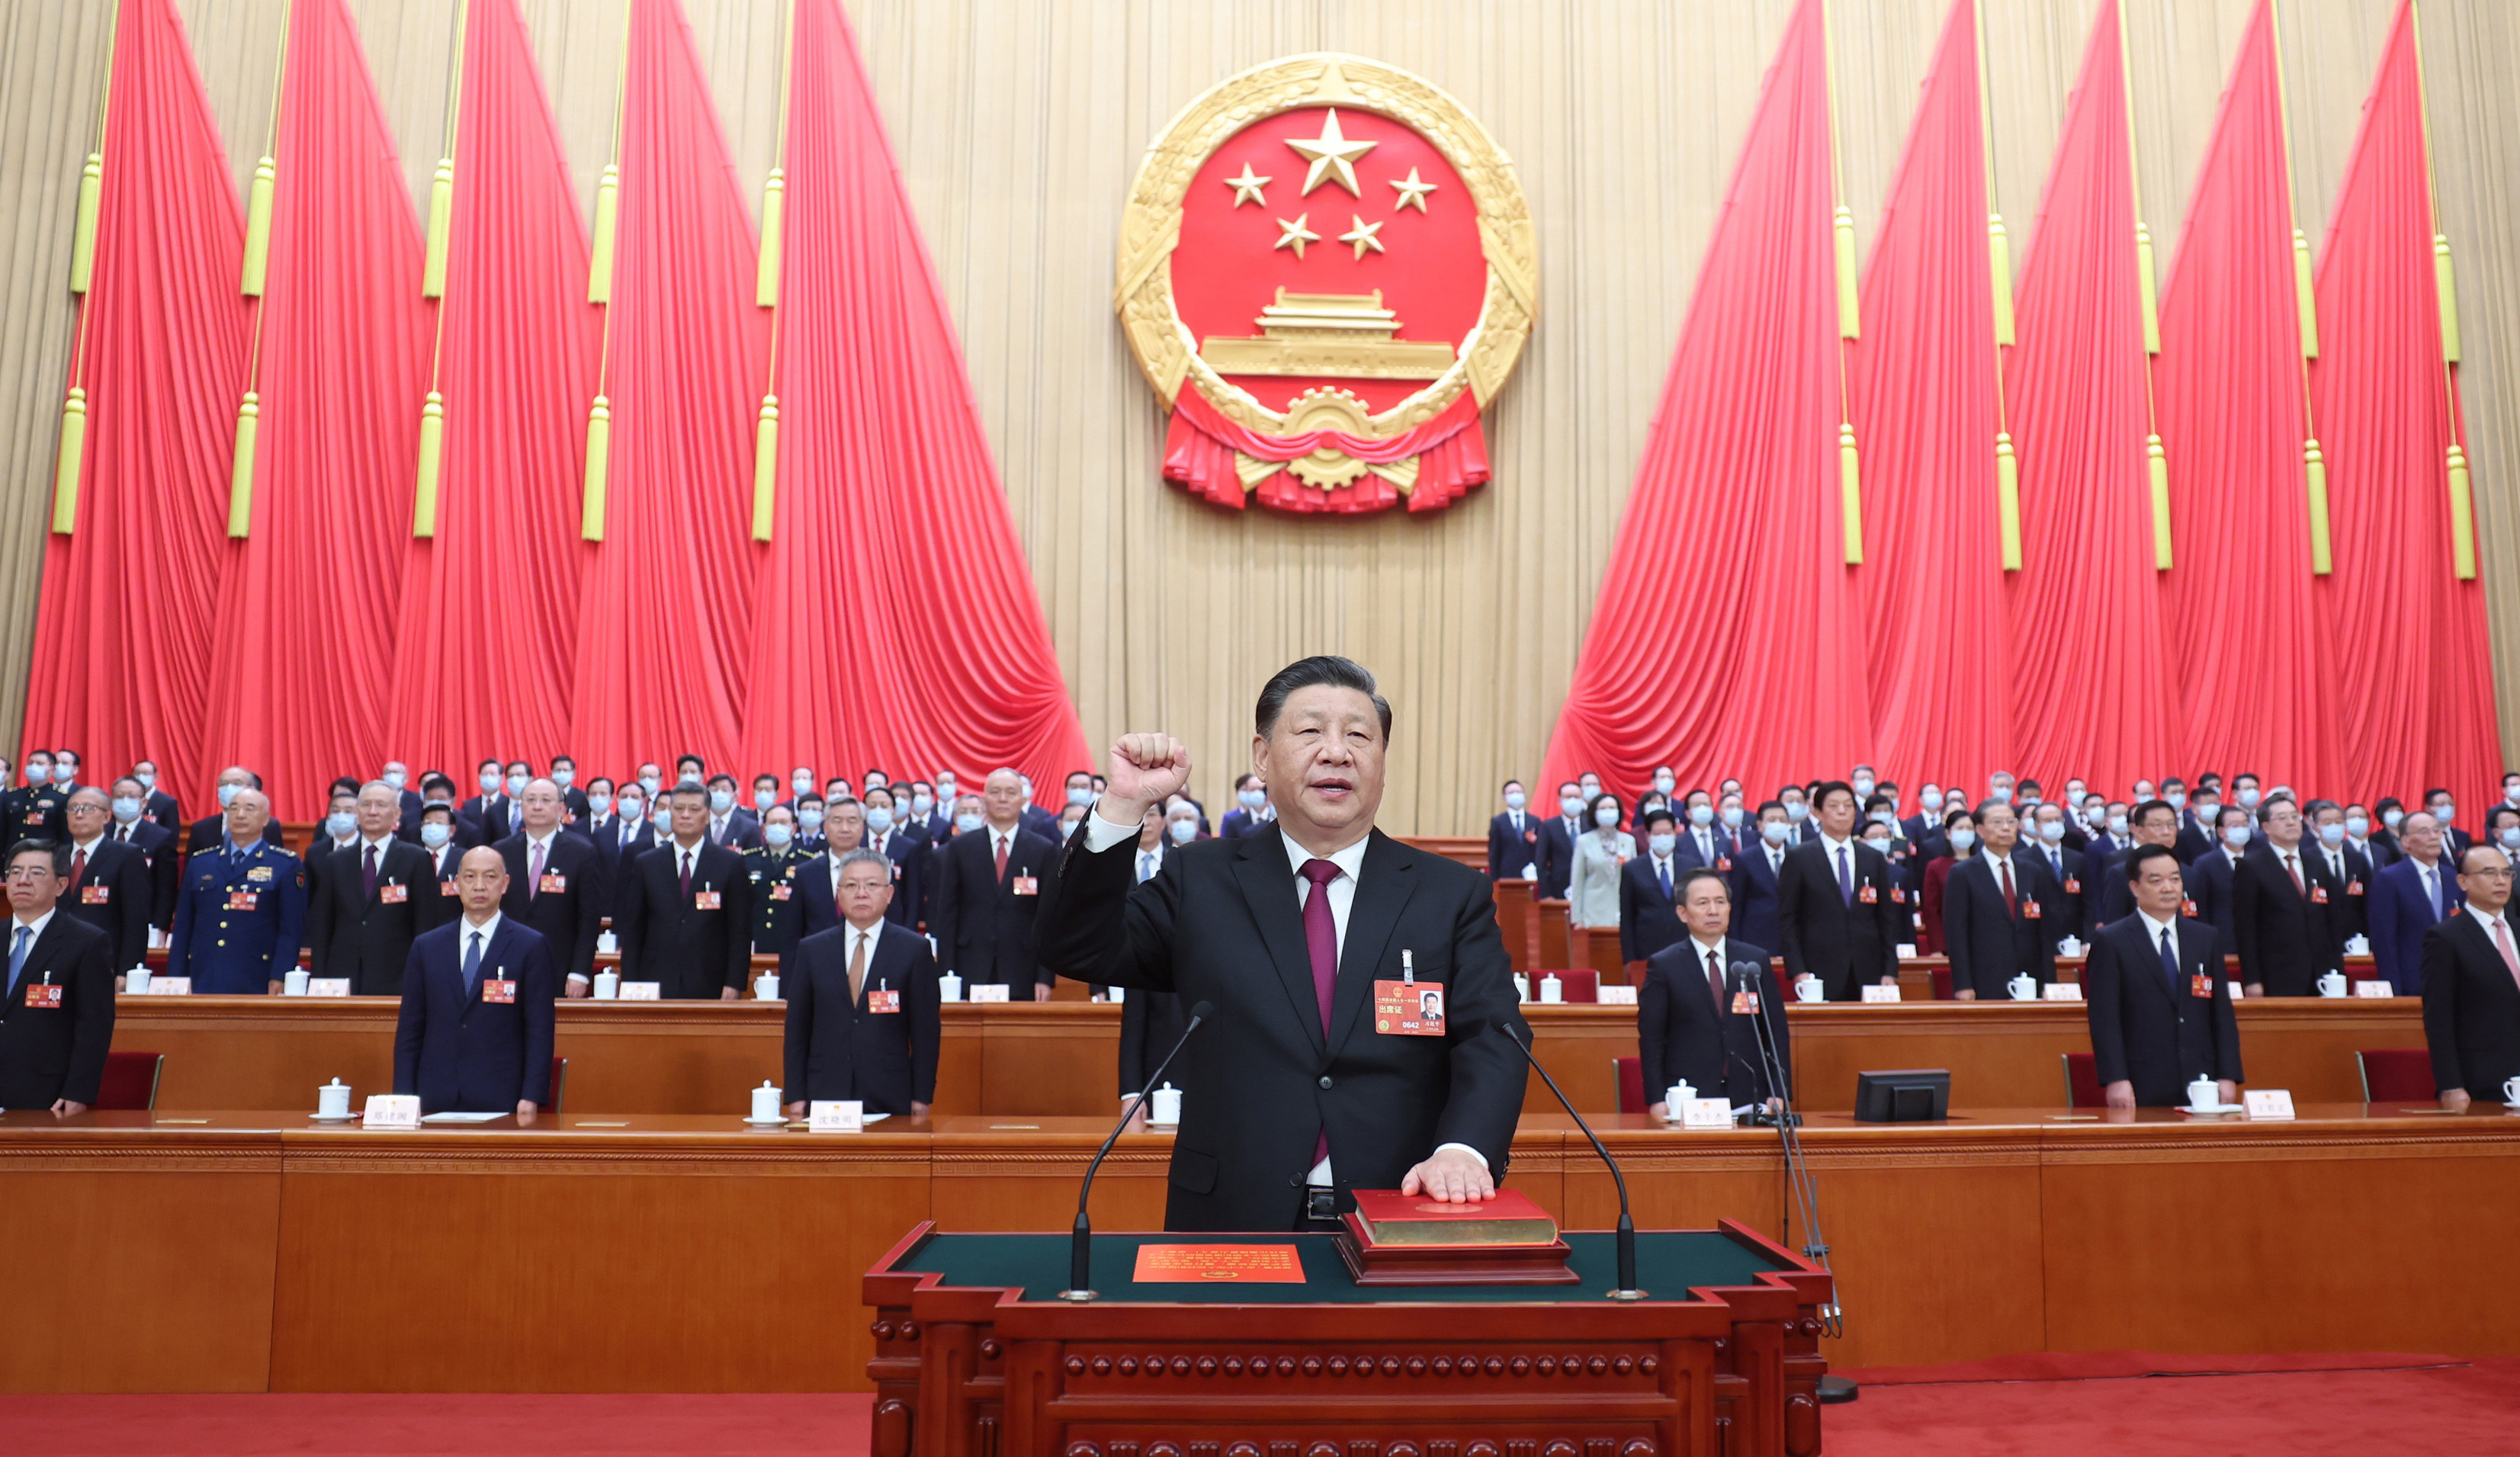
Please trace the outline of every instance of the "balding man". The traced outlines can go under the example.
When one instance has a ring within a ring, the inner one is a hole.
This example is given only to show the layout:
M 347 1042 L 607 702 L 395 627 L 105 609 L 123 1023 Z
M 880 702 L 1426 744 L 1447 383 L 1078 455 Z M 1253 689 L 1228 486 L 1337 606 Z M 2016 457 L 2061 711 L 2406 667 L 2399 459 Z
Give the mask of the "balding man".
M 2422 934 L 2422 994 L 2425 1030 L 2441 1107 L 2463 1114 L 2474 1100 L 2512 1102 L 2512 1079 L 2520 1076 L 2520 933 L 2510 925 L 2509 904 L 2514 885 L 2511 855 L 2497 845 L 2475 844 L 2457 854 L 2455 868 L 2463 904 Z
M 456 876 L 464 911 L 458 920 L 426 933 L 413 942 L 406 967 L 395 1043 L 394 1092 L 421 1097 L 424 1114 L 443 1111 L 510 1113 L 526 1118 L 548 1102 L 558 984 L 545 937 L 500 910 L 511 888 L 506 860 L 496 847 L 481 846 L 466 851 Z
M 1004 984 L 1012 1000 L 1049 1000 L 1055 979 L 1037 957 L 1033 934 L 1036 910 L 1057 877 L 1058 843 L 1021 826 L 1022 778 L 1010 767 L 989 774 L 982 798 L 983 823 L 973 832 L 957 834 L 942 849 L 930 919 L 944 968 L 961 976 L 968 985 Z
M 154 890 L 148 857 L 132 845 L 115 842 L 107 834 L 112 818 L 106 792 L 96 786 L 81 785 L 69 795 L 65 811 L 68 832 L 67 880 L 61 902 L 71 916 L 107 933 L 112 967 L 117 977 L 139 963 L 146 949 Z
M 297 855 L 265 840 L 270 821 L 270 801 L 259 789 L 239 787 L 232 793 L 228 797 L 223 835 L 207 848 L 195 851 L 184 868 L 164 976 L 190 979 L 195 994 L 244 995 L 280 992 L 285 972 L 295 968 L 305 917 L 307 892 L 304 868 Z
M 264 787 L 259 776 L 245 767 L 232 765 L 220 771 L 216 779 L 215 791 L 218 807 L 216 812 L 193 823 L 182 849 L 188 858 L 219 847 L 225 838 L 228 812 L 237 794 L 248 789 L 262 791 Z M 266 812 L 260 837 L 264 843 L 277 847 L 285 843 L 279 825 Z
M 602 853 L 588 837 L 563 827 L 566 795 L 557 781 L 546 777 L 530 780 L 518 797 L 518 830 L 493 846 L 505 861 L 508 888 L 501 909 L 507 916 L 542 934 L 570 998 L 591 995 L 594 956 L 601 922 L 608 902 L 608 879 Z
M 363 785 L 355 797 L 353 837 L 310 864 L 306 936 L 314 977 L 348 980 L 352 995 L 400 995 L 412 944 L 424 927 L 420 917 L 427 898 L 438 894 L 429 855 L 421 847 L 399 839 L 401 804 L 397 791 L 382 780 Z

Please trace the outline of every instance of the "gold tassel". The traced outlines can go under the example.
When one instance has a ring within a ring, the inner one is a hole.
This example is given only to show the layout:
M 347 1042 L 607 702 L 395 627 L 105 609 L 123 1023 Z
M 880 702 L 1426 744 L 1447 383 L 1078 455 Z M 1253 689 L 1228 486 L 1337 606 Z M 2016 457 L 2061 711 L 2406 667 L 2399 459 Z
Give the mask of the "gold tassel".
M 1860 468 L 1856 434 L 1851 423 L 1841 424 L 1839 439 L 1844 561 L 1846 565 L 1861 565 L 1864 559 L 1860 484 Z
M 619 167 L 617 163 L 607 163 L 598 185 L 587 297 L 590 303 L 609 303 L 617 222 Z
M 2477 571 L 2473 515 L 2468 467 L 2461 444 L 2452 443 L 2447 452 L 2454 569 L 2456 577 L 2461 580 L 2474 580 Z
M 2000 214 L 1990 213 L 1989 238 L 1996 341 L 1999 346 L 2011 346 L 2016 342 L 2015 322 L 2007 232 Z
M 454 164 L 451 158 L 442 158 L 432 178 L 426 237 L 426 252 L 422 294 L 424 297 L 443 297 L 451 233 L 451 216 L 454 194 Z
M 2171 503 L 2166 456 L 2161 438 L 2157 433 L 2147 434 L 2145 450 L 2152 513 L 2156 570 L 2170 570 L 2173 565 L 2173 543 L 2170 509 Z
M 1860 337 L 1857 255 L 1854 223 L 1850 209 L 1842 205 L 1835 209 L 1834 233 L 1839 323 L 1841 339 L 1853 341 Z
M 83 387 L 71 387 L 65 403 L 61 426 L 52 531 L 61 534 L 73 534 L 77 500 L 83 466 L 84 432 L 86 420 L 85 392 Z
M 232 475 L 228 533 L 231 538 L 246 538 L 249 533 L 258 425 L 258 391 L 247 390 L 243 397 L 238 420 Z
M 2461 352 L 2456 294 L 2451 250 L 2446 235 L 2436 234 L 2434 241 L 2435 271 L 2441 322 L 2443 357 L 2450 364 L 2460 363 Z
M 600 542 L 605 538 L 609 422 L 608 398 L 599 393 L 593 400 L 587 429 L 584 497 L 581 536 L 584 540 Z
M 2157 306 L 2157 295 L 2152 244 L 2147 228 L 2139 221 L 2138 225 L 2137 240 L 2139 289 L 2142 313 L 2142 328 L 2145 351 L 2149 355 L 2157 355 L 2161 349 Z
M 70 284 L 72 294 L 84 295 L 90 287 L 101 196 L 102 153 L 91 153 L 84 163 L 77 195 Z
M 242 291 L 246 296 L 260 297 L 264 292 L 271 230 L 276 165 L 273 158 L 266 155 L 256 164 L 249 186 Z
M 442 391 L 432 389 L 427 394 L 419 441 L 419 457 L 413 533 L 417 537 L 433 538 L 438 516 L 438 491 L 441 468 L 444 420 Z
M 2017 455 L 2008 432 L 1999 432 L 1996 450 L 1999 478 L 1999 515 L 2002 570 L 2017 571 L 2022 569 L 2022 547 Z
M 759 409 L 756 431 L 756 453 L 753 491 L 752 539 L 767 543 L 773 539 L 779 411 L 775 394 L 765 394 Z
M 2314 436 L 2306 441 L 2304 449 L 2305 473 L 2308 493 L 2314 574 L 2326 575 L 2332 572 L 2332 550 L 2326 474 L 2321 447 Z
M 765 308 L 775 307 L 779 301 L 784 223 L 784 168 L 772 167 L 765 185 L 756 288 L 756 305 Z
M 2293 232 L 2294 268 L 2303 358 L 2318 359 L 2319 351 L 2312 253 L 2305 235 L 2297 226 Z

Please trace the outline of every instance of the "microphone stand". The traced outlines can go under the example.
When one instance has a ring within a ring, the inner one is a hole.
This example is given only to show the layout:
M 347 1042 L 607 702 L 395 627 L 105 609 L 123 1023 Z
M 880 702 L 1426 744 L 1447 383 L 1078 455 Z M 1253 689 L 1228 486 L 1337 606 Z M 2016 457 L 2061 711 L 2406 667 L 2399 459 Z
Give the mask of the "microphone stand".
M 1087 1207 L 1091 1187 L 1098 1169 L 1123 1130 L 1134 1119 L 1192 1033 L 1213 1011 L 1213 1003 L 1202 999 L 1192 1008 L 1189 1020 L 1181 1035 L 1122 1116 L 1094 1158 L 1081 1184 L 1078 1208 L 1072 1231 L 1069 1287 L 1057 1293 L 1059 1299 L 1074 1302 L 1089 1302 L 1100 1298 L 1090 1287 L 1090 1257 L 1092 1233 Z
M 1751 1014 L 1770 1094 L 1779 1100 L 1782 1111 L 1773 1118 L 1779 1131 L 1790 1189 L 1805 1231 L 1802 1252 L 1811 1262 L 1832 1275 L 1831 1296 L 1820 1310 L 1824 1334 L 1833 1339 L 1844 1336 L 1843 1308 L 1836 1298 L 1837 1278 L 1828 1261 L 1829 1248 L 1820 1230 L 1817 1190 L 1798 1138 L 1799 1116 L 1793 1110 L 1791 1093 L 1766 1014 L 1768 999 L 1762 994 L 1759 1013 Z M 1823 1402 L 1833 1404 L 1857 1400 L 1858 1387 L 1843 1377 L 1824 1375 L 1819 1381 L 1816 1395 Z M 1729 970 L 1740 980 L 1755 980 L 1761 969 L 1756 963 L 1734 962 Z
M 1540 1075 L 1583 1132 L 1613 1176 L 1620 1202 L 1620 1212 L 1614 1238 L 1618 1286 L 1605 1294 L 1607 1298 L 1623 1302 L 1646 1299 L 1648 1293 L 1637 1287 L 1636 1260 L 1636 1232 L 1631 1215 L 1628 1193 L 1621 1170 L 1609 1153 L 1537 1059 L 1510 1022 L 1506 1024 L 1507 1035 Z

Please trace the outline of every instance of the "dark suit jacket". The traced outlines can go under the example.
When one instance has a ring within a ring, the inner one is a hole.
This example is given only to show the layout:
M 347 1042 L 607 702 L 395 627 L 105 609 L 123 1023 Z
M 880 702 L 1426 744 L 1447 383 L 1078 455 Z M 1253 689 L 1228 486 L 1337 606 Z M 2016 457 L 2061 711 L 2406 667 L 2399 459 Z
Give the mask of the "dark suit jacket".
M 1537 890 L 1540 898 L 1564 900 L 1567 896 L 1573 874 L 1575 855 L 1575 835 L 1580 835 L 1580 828 L 1571 834 L 1563 816 L 1552 815 L 1543 819 L 1540 830 L 1542 852 L 1541 862 L 1542 882 Z
M 2099 894 L 2092 873 L 2104 864 L 2075 849 L 2059 846 L 2055 852 L 2062 871 L 2049 859 L 2050 849 L 2043 842 L 2033 843 L 2025 841 L 2016 850 L 2016 857 L 2035 861 L 2050 879 L 2052 904 L 2043 901 L 2043 937 L 2051 947 L 2069 935 L 2089 941 L 2095 920 Z
M 1954 864 L 1944 887 L 1942 930 L 1954 992 L 1970 989 L 1979 1000 L 2008 1000 L 2008 983 L 2015 976 L 2028 974 L 2044 986 L 2054 979 L 2054 936 L 2048 927 L 2064 922 L 2061 888 L 2052 879 L 2045 862 L 2016 847 L 2010 858 L 2015 882 L 2015 909 L 2007 909 L 1991 857 L 1980 853 Z
M 2186 1082 L 2199 1074 L 2243 1081 L 2236 1025 L 2222 959 L 2220 933 L 2192 917 L 2180 920 L 2177 946 L 2180 971 L 2175 989 L 2163 966 L 2150 922 L 2132 913 L 2098 932 L 2082 977 L 2098 1082 L 2132 1081 L 2138 1105 L 2155 1107 L 2184 1104 Z M 2209 978 L 2210 994 L 2201 998 L 2193 993 L 2197 976 Z
M 1619 927 L 1622 962 L 1645 961 L 1662 949 L 1688 935 L 1676 912 L 1674 899 L 1665 895 L 1651 853 L 1635 855 L 1621 870 L 1619 885 Z M 1689 867 L 1683 864 L 1678 850 L 1674 850 L 1672 870 L 1673 891 L 1677 896 L 1681 878 Z
M 310 865 L 306 934 L 315 978 L 348 978 L 355 995 L 398 995 L 414 939 L 424 929 L 419 919 L 424 903 L 440 893 L 426 850 L 390 838 L 379 861 L 378 891 L 370 895 L 365 887 L 363 844 L 330 853 Z M 402 892 L 400 901 L 385 898 L 394 888 Z
M 967 984 L 1008 984 L 1019 1000 L 1025 987 L 1051 984 L 1056 978 L 1037 951 L 1035 936 L 1038 906 L 1053 890 L 1059 870 L 1058 847 L 1054 842 L 1020 829 L 1013 835 L 1006 877 L 995 876 L 993 831 L 985 825 L 980 830 L 956 836 L 945 847 L 938 866 L 938 882 L 931 904 L 930 923 L 943 967 L 962 976 Z M 1030 877 L 1038 887 L 1032 895 L 1013 893 L 1018 877 Z
M 885 918 L 906 929 L 917 930 L 928 917 L 928 889 L 925 870 L 932 857 L 924 852 L 924 842 L 908 831 L 896 830 L 885 835 L 880 852 L 893 862 L 893 896 Z M 861 841 L 864 847 L 875 848 L 877 839 L 871 832 Z
M 696 857 L 690 894 L 681 888 L 677 846 L 670 841 L 637 858 L 624 882 L 615 926 L 620 947 L 622 979 L 659 982 L 661 997 L 716 999 L 727 986 L 742 990 L 748 981 L 750 910 L 749 886 L 742 854 L 702 840 Z M 713 892 L 720 898 L 715 909 L 700 909 L 699 896 Z
M 621 913 L 624 888 L 629 878 L 629 869 L 641 855 L 660 842 L 655 820 L 644 817 L 625 847 L 616 817 L 608 834 L 591 837 L 603 860 L 607 898 L 603 913 L 617 920 Z M 669 830 L 663 838 L 671 839 Z
M 1852 843 L 1856 900 L 1842 900 L 1835 869 L 1825 842 L 1814 838 L 1790 846 L 1784 858 L 1778 892 L 1778 927 L 1789 979 L 1810 973 L 1821 978 L 1826 1000 L 1858 1000 L 1858 987 L 1896 974 L 1899 965 L 1896 950 L 1907 932 L 1905 909 L 1894 897 L 1888 863 L 1879 852 L 1858 841 Z M 1872 899 L 1863 899 L 1868 887 Z
M 1343 938 L 1328 1035 L 1324 1029 L 1284 832 L 1275 825 L 1238 841 L 1206 840 L 1174 850 L 1154 878 L 1133 888 L 1136 837 L 1090 854 L 1082 829 L 1069 842 L 1038 924 L 1045 968 L 1075 979 L 1213 1002 L 1216 1011 L 1168 1076 L 1185 1092 L 1185 1116 L 1171 1157 L 1168 1230 L 1282 1230 L 1294 1227 L 1304 1198 L 1300 1189 L 1325 1131 L 1342 1209 L 1356 1189 L 1396 1189 L 1407 1170 L 1446 1142 L 1474 1148 L 1503 1183 L 1528 1068 L 1509 1034 L 1520 1023 L 1489 881 L 1475 870 L 1373 833 L 1362 860 Z M 1416 979 L 1448 987 L 1444 1035 L 1407 1036 L 1373 1030 L 1372 981 L 1400 979 L 1402 950 L 1413 951 Z
M 1735 905 L 1732 924 L 1744 940 L 1766 948 L 1781 944 L 1781 931 L 1777 917 L 1780 868 L 1772 867 L 1764 841 L 1746 845 L 1734 859 Z
M 1523 878 L 1527 870 L 1536 869 L 1541 857 L 1541 817 L 1527 807 L 1522 812 L 1522 828 L 1517 832 L 1510 812 L 1501 812 L 1492 818 L 1489 829 L 1486 867 L 1492 879 Z M 1234 814 L 1228 814 L 1228 825 L 1232 825 Z M 1242 838 L 1233 834 L 1229 828 L 1228 838 Z
M 140 852 L 148 862 L 151 884 L 150 924 L 163 930 L 171 925 L 178 879 L 178 855 L 175 848 L 176 835 L 152 819 L 144 818 L 129 828 L 129 844 Z M 120 826 L 108 831 L 109 838 L 120 833 Z
M 2318 978 L 2337 964 L 2325 907 L 2313 899 L 2314 888 L 2323 884 L 2308 851 L 2302 850 L 2303 888 L 2298 891 L 2272 842 L 2252 842 L 2233 874 L 2232 931 L 2244 984 L 2261 985 L 2269 996 L 2314 996 Z
M 143 818 L 156 824 L 166 831 L 170 838 L 182 830 L 179 803 L 175 797 L 161 790 L 152 788 L 148 793 L 143 809 Z
M 1220 822 L 1219 837 L 1230 840 L 1244 838 L 1256 832 L 1264 823 L 1254 813 L 1238 806 L 1226 813 Z
M 459 825 L 468 826 L 472 837 L 467 844 L 494 844 L 512 833 L 515 801 L 503 793 L 495 796 L 474 796 L 463 801 L 456 814 Z
M 117 975 L 140 963 L 148 944 L 148 931 L 156 898 L 156 887 L 150 860 L 136 845 L 116 842 L 108 835 L 98 842 L 78 885 L 65 889 L 58 905 L 74 916 L 108 934 L 110 963 Z
M 2418 994 L 2423 990 L 2424 937 L 2440 918 L 2436 916 L 2417 862 L 2410 857 L 2403 857 L 2378 875 L 2368 895 L 2368 925 L 2377 975 L 2390 982 L 2399 994 Z M 2452 863 L 2445 856 L 2435 862 L 2447 911 L 2453 913 L 2465 904 Z
M 548 1107 L 559 979 L 543 936 L 504 914 L 482 954 L 478 978 L 468 996 L 462 977 L 463 937 L 469 927 L 460 920 L 425 933 L 413 942 L 404 973 L 394 1053 L 394 1091 L 421 1097 L 424 1113 L 454 1111 L 512 1113 L 520 1100 Z M 513 1003 L 484 1002 L 482 986 L 493 979 L 516 981 Z
M 54 785 L 22 786 L 8 793 L 5 813 L 8 823 L 7 839 L 12 842 L 22 839 L 58 843 L 68 839 L 66 811 L 68 794 Z
M 759 847 L 763 844 L 758 817 L 740 807 L 730 811 L 722 844 L 737 851 Z M 711 816 L 703 828 L 703 838 L 713 840 L 717 833 L 715 817 Z M 665 837 L 670 840 L 670 826 Z
M 1188 1005 L 1177 993 L 1142 990 L 1125 992 L 1118 1068 L 1118 1095 L 1126 1099 L 1148 1090 L 1159 1064 L 1181 1038 L 1188 1024 Z M 1179 1088 L 1181 1071 L 1178 1062 L 1164 1073 L 1163 1083 Z
M 460 897 L 454 893 L 454 880 L 464 850 L 452 842 L 443 848 L 443 864 L 428 848 L 421 847 L 422 863 L 413 896 L 419 902 L 415 916 L 416 935 L 458 919 L 463 912 Z
M 2197 917 L 2215 926 L 2222 934 L 2222 945 L 2227 954 L 2236 951 L 2236 871 L 2227 851 L 2219 846 L 2189 863 L 2183 875 L 2188 899 L 2195 903 Z M 2128 904 L 2131 912 L 2133 903 L 2130 892 Z
M 2437 1089 L 2463 1088 L 2476 1100 L 2501 1102 L 2503 1080 L 2520 1073 L 2520 988 L 2484 927 L 2462 909 L 2423 934 L 2423 1017 Z M 2520 927 L 2510 922 L 2511 907 L 2505 907 L 2505 925 L 2520 938 Z
M 2178 835 L 2173 846 L 2174 854 L 2184 863 L 2191 863 L 2222 843 L 2214 827 L 2197 818 L 2190 809 L 2182 808 L 2178 811 Z
M 0 1109 L 42 1110 L 63 1099 L 94 1105 L 112 1033 L 114 1014 L 113 966 L 109 934 L 70 915 L 58 902 L 53 917 L 31 942 L 18 986 L 0 1004 Z M 59 1008 L 26 1007 L 27 986 L 44 984 L 66 987 Z M 5 983 L 6 959 L 18 925 L 13 915 L 0 928 L 0 983 Z
M 397 792 L 399 817 L 395 835 L 406 842 L 416 845 L 420 843 L 419 829 L 426 800 L 417 791 L 406 788 Z
M 563 830 L 553 835 L 544 869 L 546 878 L 558 877 L 553 889 L 540 889 L 528 884 L 528 842 L 520 832 L 496 844 L 507 866 L 509 888 L 500 905 L 503 914 L 539 933 L 546 939 L 556 975 L 563 981 L 572 975 L 592 980 L 596 943 L 608 899 L 604 856 L 590 840 Z
M 933 1103 L 941 1031 L 937 969 L 922 935 L 886 921 L 873 950 L 863 985 L 869 991 L 886 989 L 900 992 L 898 1013 L 871 1013 L 866 995 L 851 1000 L 848 981 L 848 935 L 844 927 L 807 936 L 796 945 L 780 987 L 787 1002 L 783 1097 L 787 1102 L 824 1100 L 862 1101 L 868 1111 L 908 1116 L 913 1102 Z
M 2349 839 L 2347 846 L 2361 848 L 2376 873 L 2406 857 L 2394 841 L 2384 838 L 2385 832 L 2375 832 L 2359 846 Z
M 1699 944 L 1687 937 L 1648 959 L 1645 982 L 1639 995 L 1639 1039 L 1646 1104 L 1658 1103 L 1672 1084 L 1685 1079 L 1703 1097 L 1725 1096 L 1737 1106 L 1775 1096 L 1791 1098 L 1791 1063 L 1783 995 L 1766 948 L 1729 936 L 1724 947 L 1728 994 L 1720 1005 L 1711 994 Z M 1731 992 L 1742 990 L 1746 980 L 1732 972 L 1732 963 L 1756 962 L 1758 969 L 1754 989 L 1783 1074 L 1781 1088 L 1769 1085 L 1757 1030 L 1749 1015 L 1732 1013 Z
M 2345 871 L 2340 878 L 2328 866 L 2326 848 L 2305 841 L 2308 861 L 2315 867 L 2326 895 L 2325 916 L 2331 943 L 2331 963 L 2341 968 L 2345 943 L 2354 936 L 2367 934 L 2369 895 L 2375 869 L 2360 851 L 2346 844 L 2337 850 Z

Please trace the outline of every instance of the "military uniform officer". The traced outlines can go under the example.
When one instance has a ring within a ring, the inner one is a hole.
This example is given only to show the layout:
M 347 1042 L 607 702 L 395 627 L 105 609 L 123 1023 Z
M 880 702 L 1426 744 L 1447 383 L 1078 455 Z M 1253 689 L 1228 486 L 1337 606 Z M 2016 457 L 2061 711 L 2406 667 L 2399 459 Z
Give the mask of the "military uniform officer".
M 802 934 L 798 879 L 801 871 L 817 861 L 796 849 L 794 813 L 786 805 L 774 805 L 765 813 L 762 828 L 763 845 L 743 850 L 743 864 L 752 904 L 752 951 L 780 956 L 783 975 L 789 955 Z
M 191 856 L 185 864 L 164 976 L 190 978 L 196 994 L 255 994 L 279 991 L 285 972 L 295 968 L 308 898 L 303 864 L 295 853 L 266 844 L 261 837 L 271 811 L 263 792 L 246 787 L 233 796 L 226 815 L 225 838 L 218 847 Z
M 54 782 L 54 755 L 39 750 L 29 754 L 26 766 L 26 783 L 0 797 L 0 815 L 6 815 L 7 833 L 1 839 L 59 842 L 67 838 L 67 797 Z

